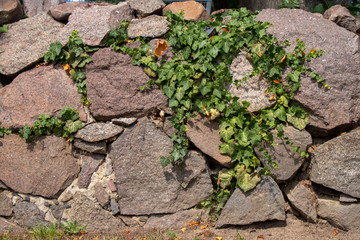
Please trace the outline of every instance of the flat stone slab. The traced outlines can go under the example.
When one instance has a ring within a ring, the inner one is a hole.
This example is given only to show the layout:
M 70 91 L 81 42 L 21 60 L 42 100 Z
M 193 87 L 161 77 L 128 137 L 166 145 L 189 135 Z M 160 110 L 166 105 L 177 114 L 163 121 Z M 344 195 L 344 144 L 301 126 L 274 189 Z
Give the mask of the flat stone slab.
M 87 188 L 89 185 L 91 181 L 92 174 L 96 171 L 103 161 L 104 161 L 105 157 L 104 155 L 94 154 L 87 156 L 83 156 L 83 162 L 80 173 L 78 179 L 78 186 L 81 188 Z
M 164 17 L 156 15 L 152 15 L 141 19 L 133 19 L 127 29 L 128 34 L 130 38 L 145 37 L 154 38 L 163 36 L 170 28 L 169 27 L 170 23 L 166 20 L 166 17 Z
M 310 180 L 314 182 L 360 199 L 360 130 L 355 130 L 344 135 L 335 138 L 321 145 L 315 149 L 314 154 L 311 161 Z
M 135 12 L 137 16 L 142 18 L 156 13 L 161 12 L 162 8 L 163 8 L 167 5 L 161 0 L 130 0 L 126 1 L 130 4 L 130 6 Z
M 189 152 L 181 167 L 173 167 L 171 164 L 163 169 L 160 163 L 160 157 L 167 157 L 170 153 L 172 149 L 172 142 L 168 136 L 154 125 L 151 121 L 146 118 L 141 118 L 137 124 L 130 127 L 114 142 L 111 145 L 109 155 L 112 161 L 115 174 L 115 181 L 119 198 L 120 213 L 123 215 L 144 215 L 168 213 L 172 213 L 193 207 L 202 200 L 212 193 L 213 189 L 205 160 L 201 155 L 193 151 Z
M 93 123 L 88 125 L 81 129 L 76 133 L 74 137 L 83 140 L 87 142 L 96 142 L 104 140 L 109 139 L 123 132 L 123 127 L 114 124 L 110 124 L 104 123 L 98 122 L 100 123 Z
M 0 180 L 5 183 L 8 187 L 17 192 L 34 195 L 39 195 L 48 198 L 55 198 L 59 196 L 63 190 L 67 188 L 77 176 L 80 170 L 76 160 L 72 155 L 71 146 L 65 139 L 53 136 L 45 136 L 37 138 L 31 143 L 26 143 L 24 139 L 16 135 L 5 135 L 4 138 L 0 138 Z
M 284 199 L 280 189 L 276 183 L 271 177 L 265 176 L 256 187 L 256 188 L 244 194 L 238 187 L 233 193 L 225 205 L 219 218 L 216 224 L 217 228 L 223 227 L 227 225 L 245 225 L 257 222 L 261 222 L 269 220 L 278 220 L 285 221 Z
M 73 143 L 73 144 L 75 147 L 87 152 L 91 153 L 95 153 L 102 154 L 106 155 L 107 151 L 107 146 L 105 141 L 93 142 L 86 142 L 79 139 L 75 139 Z
M 63 24 L 57 22 L 50 16 L 45 13 L 42 13 L 34 17 L 24 19 L 9 25 L 9 29 L 7 33 L 2 33 L 0 40 L 0 73 L 9 76 L 13 76 L 26 69 L 34 65 L 42 59 L 44 55 L 48 50 L 51 43 L 57 40 L 57 33 L 62 29 Z

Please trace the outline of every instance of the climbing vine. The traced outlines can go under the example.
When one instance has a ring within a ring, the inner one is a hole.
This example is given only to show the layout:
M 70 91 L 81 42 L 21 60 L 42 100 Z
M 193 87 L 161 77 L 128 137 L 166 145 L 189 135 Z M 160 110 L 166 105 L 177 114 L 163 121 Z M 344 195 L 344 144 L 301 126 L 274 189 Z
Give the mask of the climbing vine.
M 276 128 L 279 137 L 284 137 L 283 126 L 289 123 L 299 129 L 304 129 L 309 122 L 309 116 L 294 100 L 294 94 L 301 86 L 300 80 L 301 76 L 308 75 L 326 88 L 330 88 L 317 73 L 313 73 L 308 64 L 312 59 L 320 56 L 323 51 L 313 49 L 305 55 L 305 45 L 302 40 L 298 39 L 292 53 L 287 53 L 283 47 L 290 45 L 288 41 L 280 42 L 265 32 L 270 23 L 255 22 L 255 15 L 243 8 L 237 10 L 232 10 L 212 16 L 212 21 L 199 21 L 195 23 L 183 19 L 183 14 L 165 13 L 170 24 L 170 29 L 164 38 L 172 49 L 174 55 L 170 61 L 158 61 L 157 57 L 161 55 L 161 51 L 150 52 L 149 40 L 142 38 L 130 40 L 126 32 L 129 22 L 124 20 L 120 27 L 112 30 L 105 44 L 132 56 L 134 65 L 144 66 L 147 74 L 153 77 L 142 90 L 154 84 L 158 85 L 169 99 L 169 106 L 174 110 L 171 119 L 172 125 L 177 131 L 172 135 L 173 149 L 169 156 L 163 156 L 160 161 L 163 167 L 171 163 L 179 163 L 186 156 L 189 143 L 186 136 L 188 120 L 194 117 L 194 113 L 198 112 L 210 118 L 219 122 L 219 129 L 222 142 L 219 147 L 220 153 L 230 156 L 236 168 L 221 170 L 217 177 L 217 191 L 200 204 L 211 212 L 219 213 L 233 190 L 238 187 L 245 191 L 253 189 L 260 180 L 260 176 L 270 172 L 266 166 L 259 171 L 256 171 L 262 165 L 254 149 L 259 148 L 264 157 L 268 160 L 268 165 L 277 167 L 276 163 L 271 161 L 271 157 L 262 146 L 264 142 L 273 142 L 273 137 L 270 131 Z M 241 51 L 253 65 L 253 71 L 248 77 L 259 76 L 270 84 L 267 93 L 275 103 L 272 107 L 268 107 L 255 113 L 248 111 L 250 103 L 246 101 L 240 103 L 237 97 L 231 95 L 226 88 L 233 83 L 240 87 L 248 78 L 233 80 L 228 67 Z M 284 138 L 289 145 L 303 157 L 307 157 L 308 153 L 291 143 L 288 138 Z M 127 47 L 127 43 L 135 40 L 141 41 L 140 49 Z

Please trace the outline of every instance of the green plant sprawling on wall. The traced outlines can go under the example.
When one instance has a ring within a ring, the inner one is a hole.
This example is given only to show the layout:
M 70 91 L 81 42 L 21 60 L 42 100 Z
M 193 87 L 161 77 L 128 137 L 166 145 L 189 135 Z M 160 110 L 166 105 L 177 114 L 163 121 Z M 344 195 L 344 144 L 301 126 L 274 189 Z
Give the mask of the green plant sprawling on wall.
M 27 123 L 23 128 L 19 130 L 19 135 L 27 141 L 25 142 L 30 142 L 33 140 L 34 136 L 38 136 L 55 134 L 55 136 L 66 138 L 72 141 L 74 133 L 78 131 L 78 130 L 82 128 L 82 123 L 79 119 L 79 113 L 73 109 L 68 107 L 66 107 L 60 111 L 60 120 L 56 117 L 52 117 L 47 114 L 41 114 L 38 116 L 38 120 L 33 123 L 33 126 L 29 127 Z
M 171 23 L 169 32 L 164 36 L 172 50 L 174 55 L 170 61 L 162 61 L 158 65 L 156 55 L 150 50 L 149 39 L 139 38 L 130 41 L 141 41 L 141 47 L 130 49 L 126 44 L 130 42 L 126 29 L 129 25 L 129 21 L 123 21 L 119 27 L 111 31 L 105 44 L 132 56 L 134 65 L 143 66 L 146 73 L 153 77 L 142 90 L 154 84 L 158 85 L 169 99 L 169 106 L 174 110 L 171 118 L 172 126 L 178 131 L 171 136 L 174 145 L 170 156 L 161 157 L 161 163 L 163 167 L 171 163 L 179 163 L 186 156 L 189 143 L 186 137 L 187 121 L 193 117 L 196 111 L 208 116 L 210 120 L 218 120 L 222 143 L 219 147 L 220 153 L 229 155 L 235 164 L 235 168 L 221 171 L 217 176 L 218 189 L 209 199 L 202 202 L 202 206 L 214 213 L 219 213 L 233 190 L 238 187 L 245 191 L 253 189 L 260 180 L 260 176 L 269 173 L 267 166 L 258 172 L 255 170 L 262 165 L 255 152 L 255 147 L 261 147 L 264 141 L 273 141 L 273 137 L 269 130 L 278 129 L 278 137 L 283 137 L 283 125 L 289 123 L 299 129 L 304 129 L 309 122 L 309 115 L 293 100 L 295 92 L 301 87 L 300 76 L 309 74 L 326 88 L 330 88 L 322 78 L 308 67 L 308 62 L 312 59 L 320 56 L 323 52 L 314 49 L 305 55 L 305 45 L 299 38 L 292 54 L 286 52 L 283 46 L 290 45 L 289 41 L 280 42 L 265 32 L 270 23 L 262 23 L 254 20 L 256 15 L 243 8 L 236 10 L 232 10 L 213 16 L 213 21 L 199 21 L 195 23 L 183 19 L 183 14 L 166 13 L 167 19 Z M 227 86 L 233 82 L 238 85 L 247 79 L 232 79 L 230 74 L 229 67 L 233 60 L 240 52 L 245 52 L 254 69 L 250 76 L 259 75 L 271 84 L 267 91 L 277 103 L 273 107 L 264 109 L 254 113 L 247 111 L 250 103 L 245 101 L 239 103 L 238 98 L 233 96 L 227 91 Z M 294 145 L 285 138 L 288 144 L 302 156 L 308 156 L 307 151 L 299 151 L 299 147 Z M 267 159 L 270 166 L 278 167 L 262 147 L 260 150 Z M 231 16 L 230 20 L 223 26 L 224 16 Z M 212 30 L 216 32 L 213 36 L 209 34 Z M 283 75 L 284 70 L 288 70 L 287 75 Z
M 86 77 L 85 73 L 82 69 L 86 64 L 92 62 L 92 58 L 86 53 L 97 51 L 99 48 L 85 45 L 80 37 L 78 37 L 78 31 L 74 30 L 67 43 L 63 48 L 62 43 L 58 42 L 51 43 L 48 52 L 46 52 L 44 56 L 44 60 L 46 63 L 53 62 L 54 64 L 59 63 L 63 65 L 64 69 L 68 71 L 71 79 L 75 81 L 79 93 L 83 94 L 82 101 L 86 104 L 90 104 L 86 97 L 87 97 L 86 80 L 85 82 Z

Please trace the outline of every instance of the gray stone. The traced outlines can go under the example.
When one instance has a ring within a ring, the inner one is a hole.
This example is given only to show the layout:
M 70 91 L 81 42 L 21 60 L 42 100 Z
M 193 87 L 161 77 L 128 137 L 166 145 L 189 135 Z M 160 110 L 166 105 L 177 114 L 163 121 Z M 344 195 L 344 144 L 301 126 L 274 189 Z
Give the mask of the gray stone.
M 345 194 L 340 194 L 339 201 L 345 203 L 351 203 L 358 202 L 359 200 L 350 196 L 349 196 Z
M 360 141 L 360 130 L 356 130 L 333 139 L 321 145 L 315 149 L 311 162 L 310 179 L 314 182 L 336 190 L 357 198 L 360 198 L 360 147 L 359 149 Z
M 109 196 L 105 190 L 102 184 L 101 183 L 97 183 L 94 187 L 95 191 L 95 197 L 101 206 L 104 207 L 108 205 L 109 203 Z
M 50 13 L 53 17 L 55 19 L 59 21 L 62 21 L 67 22 L 69 17 L 76 8 L 79 8 L 84 9 L 90 7 L 89 3 L 85 2 L 66 2 L 66 3 L 55 6 L 50 8 Z
M 120 125 L 118 126 L 126 127 L 130 126 L 136 122 L 137 122 L 137 118 L 116 118 L 111 120 L 113 124 Z
M 58 204 L 60 205 L 52 205 L 50 206 L 51 212 L 55 219 L 57 219 L 59 221 L 61 220 L 65 207 L 65 205 L 61 204 L 62 205 Z
M 119 233 L 124 226 L 121 219 L 116 218 L 109 212 L 103 209 L 99 204 L 92 201 L 86 196 L 80 192 L 76 192 L 73 199 L 69 203 L 71 204 L 71 208 L 65 209 L 62 220 L 75 221 L 80 223 L 84 226 L 86 230 L 90 232 L 94 232 Z
M 285 138 L 278 138 L 277 135 L 278 134 L 277 130 L 271 130 L 274 138 L 274 144 L 266 143 L 265 142 L 263 146 L 266 151 L 268 151 L 272 161 L 278 164 L 279 168 L 270 167 L 271 173 L 275 175 L 275 179 L 279 182 L 288 180 L 294 175 L 304 162 L 305 158 L 300 156 L 298 152 L 293 151 L 291 146 L 287 144 Z M 307 131 L 303 130 L 299 130 L 290 125 L 283 127 L 284 133 L 284 137 L 288 137 L 290 142 L 294 144 L 294 146 L 300 147 L 300 151 L 305 151 L 312 144 L 312 140 L 311 136 Z M 268 166 L 267 159 L 263 157 L 263 154 L 259 152 L 260 147 L 256 147 L 256 153 L 264 165 Z
M 120 126 L 112 124 L 103 123 L 99 122 L 100 123 L 93 123 L 88 125 L 81 129 L 75 134 L 75 138 L 78 138 L 88 142 L 96 142 L 112 138 L 113 137 L 118 135 L 123 132 L 123 128 Z
M 77 92 L 77 88 L 74 84 L 73 80 L 71 80 L 63 69 L 51 66 L 46 66 L 33 69 L 25 72 L 16 77 L 12 83 L 0 89 L 0 120 L 3 126 L 16 129 L 21 128 L 27 123 L 30 127 L 37 120 L 39 114 L 46 114 L 59 117 L 59 112 L 67 106 L 79 111 L 80 120 L 86 121 L 86 115 L 81 100 L 82 95 Z
M 78 179 L 78 184 L 79 188 L 87 188 L 89 185 L 91 181 L 92 174 L 96 171 L 102 162 L 104 161 L 105 157 L 104 155 L 92 154 L 94 155 L 87 156 L 83 156 L 83 162 L 80 173 Z
M 65 3 L 67 1 L 65 0 L 23 0 L 24 10 L 26 15 L 30 17 L 32 17 L 42 12 L 46 12 L 47 13 L 51 7 L 61 4 Z
M 10 222 L 4 218 L 0 217 L 0 235 L 1 235 L 5 233 L 17 234 L 24 233 L 26 230 L 22 228 L 11 222 Z
M 110 201 L 110 206 L 112 214 L 115 215 L 119 213 L 120 212 L 119 210 L 119 206 L 116 200 L 112 198 Z
M 1 34 L 0 43 L 0 73 L 5 75 L 12 76 L 34 65 L 42 59 L 44 55 L 48 50 L 51 43 L 56 41 L 56 35 L 63 26 L 63 24 L 57 22 L 50 16 L 44 13 L 42 13 L 34 17 L 25 19 L 9 25 L 9 32 Z
M 305 52 L 308 53 L 312 49 L 325 50 L 321 57 L 313 60 L 309 63 L 309 67 L 323 78 L 326 79 L 326 83 L 330 86 L 330 90 L 325 90 L 322 85 L 317 83 L 308 76 L 301 76 L 301 83 L 302 86 L 295 95 L 295 100 L 299 102 L 310 115 L 310 123 L 307 129 L 313 136 L 324 136 L 339 132 L 346 128 L 357 126 L 360 121 L 360 86 L 360 50 L 359 37 L 355 34 L 346 30 L 327 20 L 312 13 L 297 9 L 267 9 L 262 11 L 257 15 L 256 20 L 265 22 L 266 21 L 273 23 L 266 31 L 281 41 L 288 40 L 293 44 L 286 50 L 291 52 L 296 44 L 296 39 L 299 38 L 303 40 L 306 47 Z
M 119 117 L 139 117 L 144 116 L 153 109 L 166 107 L 168 100 L 166 96 L 161 93 L 161 90 L 154 86 L 143 92 L 139 88 L 145 86 L 150 79 L 139 66 L 133 66 L 131 57 L 115 51 L 110 48 L 104 48 L 93 54 L 93 62 L 87 65 L 87 80 L 88 99 L 92 102 L 90 109 L 94 117 L 99 120 L 110 120 Z
M 162 8 L 163 8 L 167 5 L 161 0 L 127 0 L 133 10 L 135 10 L 137 17 L 141 17 L 142 18 L 150 15 L 153 14 L 161 12 Z
M 11 200 L 12 195 L 10 191 L 1 191 L 0 189 L 0 216 L 3 216 L 8 217 L 12 215 L 13 209 L 12 198 Z
M 292 206 L 301 213 L 305 217 L 313 222 L 316 222 L 317 218 L 317 198 L 315 193 L 312 188 L 311 183 L 309 180 L 302 180 L 304 181 L 296 182 L 294 181 L 284 188 L 284 191 Z
M 172 213 L 192 207 L 212 193 L 213 189 L 206 164 L 205 159 L 199 154 L 193 151 L 189 152 L 182 166 L 175 166 L 169 165 L 165 168 L 161 168 L 160 157 L 169 157 L 173 145 L 169 137 L 159 129 L 147 118 L 143 118 L 135 125 L 127 129 L 111 146 L 109 155 L 113 162 L 119 199 L 120 211 L 122 215 L 145 215 L 167 213 Z
M 197 113 L 197 116 L 189 121 L 187 125 L 189 130 L 186 133 L 187 136 L 192 143 L 204 153 L 211 157 L 219 163 L 224 166 L 231 167 L 231 159 L 229 156 L 220 154 L 219 145 L 222 143 L 219 134 L 219 123 L 215 120 L 211 120 L 207 117 Z
M 60 41 L 63 45 L 67 42 L 69 37 L 74 29 L 78 31 L 78 36 L 81 37 L 84 43 L 91 46 L 100 46 L 105 38 L 112 28 L 116 27 L 116 25 L 120 25 L 122 20 L 130 20 L 134 17 L 131 9 L 129 5 L 125 2 L 117 5 L 112 5 L 102 6 L 96 5 L 86 9 L 76 8 L 72 13 L 69 18 L 68 22 L 62 30 L 60 31 L 59 36 Z
M 152 15 L 141 19 L 132 19 L 127 31 L 130 38 L 145 37 L 154 38 L 163 36 L 169 29 L 169 27 L 170 23 L 166 20 L 166 17 L 164 17 L 156 15 Z
M 106 155 L 107 148 L 106 143 L 105 141 L 93 142 L 86 142 L 79 139 L 75 139 L 73 144 L 74 144 L 75 147 L 88 152 L 91 153 L 95 153 L 102 154 Z
M 341 203 L 335 200 L 329 199 L 320 198 L 318 201 L 318 215 L 322 218 L 328 220 L 332 224 L 344 230 L 360 231 L 359 227 L 360 225 L 360 203 Z
M 284 207 L 285 201 L 279 188 L 275 182 L 271 177 L 265 176 L 256 187 L 256 188 L 248 192 L 244 193 L 239 189 L 237 188 L 233 193 L 225 205 L 219 218 L 216 224 L 217 228 L 223 227 L 227 225 L 243 225 L 270 220 L 278 220 L 285 221 L 285 212 Z
M 160 216 L 151 216 L 144 226 L 144 229 L 180 229 L 186 226 L 186 223 L 196 221 L 198 221 L 202 211 L 201 209 L 189 209 L 191 210 L 180 211 L 173 214 Z
M 27 228 L 31 228 L 37 225 L 46 224 L 45 218 L 45 214 L 33 203 L 26 201 L 17 201 L 15 205 L 14 210 L 15 222 L 21 226 Z
M 13 22 L 20 20 L 23 15 L 23 11 L 20 3 L 19 0 L 2 0 L 2 2 L 0 4 L 0 25 L 1 25 Z
M 255 112 L 259 110 L 264 108 L 269 107 L 275 104 L 275 100 L 269 100 L 271 96 L 265 93 L 270 84 L 263 79 L 258 76 L 255 76 L 250 78 L 249 75 L 253 70 L 252 65 L 246 57 L 246 53 L 241 52 L 233 61 L 229 69 L 234 81 L 239 80 L 239 87 L 233 82 L 228 88 L 229 92 L 234 96 L 239 97 L 239 102 L 246 101 L 250 102 L 250 105 L 248 109 L 251 112 Z M 246 81 L 240 81 L 246 76 Z
M 35 195 L 39 195 L 48 198 L 55 198 L 60 195 L 62 191 L 70 185 L 79 172 L 79 167 L 71 152 L 71 145 L 65 139 L 53 136 L 45 136 L 37 138 L 31 143 L 26 143 L 25 140 L 16 135 L 8 135 L 0 139 L 0 156 L 0 180 L 4 182 L 8 187 L 17 192 Z
M 353 32 L 356 32 L 356 20 L 355 18 L 346 7 L 339 5 L 334 5 L 325 11 L 324 16 L 324 18 L 329 19 L 329 20 L 334 22 L 338 25 L 345 28 L 346 29 Z

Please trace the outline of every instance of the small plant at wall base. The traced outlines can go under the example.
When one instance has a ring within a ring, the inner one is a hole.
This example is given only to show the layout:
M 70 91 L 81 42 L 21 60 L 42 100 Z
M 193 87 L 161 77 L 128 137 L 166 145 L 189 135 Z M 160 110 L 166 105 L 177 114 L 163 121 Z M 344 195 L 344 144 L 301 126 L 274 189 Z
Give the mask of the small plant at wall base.
M 69 39 L 69 40 L 64 48 L 61 43 L 57 42 L 51 43 L 49 50 L 44 54 L 44 60 L 46 63 L 50 62 L 62 64 L 65 70 L 70 74 L 70 78 L 75 81 L 79 93 L 83 94 L 82 100 L 86 105 L 90 104 L 86 97 L 87 97 L 86 80 L 85 82 L 86 77 L 85 72 L 81 70 L 86 64 L 92 62 L 92 58 L 86 53 L 97 51 L 99 48 L 85 45 L 80 37 L 78 37 L 78 33 L 75 29 Z
M 6 134 L 11 134 L 12 131 L 5 127 L 1 127 L 2 122 L 0 120 L 0 137 L 2 137 Z
M 82 122 L 78 120 L 79 118 L 79 113 L 73 109 L 68 107 L 66 107 L 60 111 L 60 120 L 56 117 L 52 117 L 47 114 L 42 114 L 38 116 L 38 120 L 33 123 L 33 126 L 29 127 L 27 123 L 23 128 L 19 130 L 19 136 L 23 138 L 28 142 L 31 142 L 35 136 L 38 136 L 55 134 L 55 136 L 66 138 L 71 141 L 73 140 L 73 136 L 75 132 L 82 128 Z
M 159 67 L 156 62 L 160 53 L 148 51 L 150 47 L 147 39 L 136 39 L 142 43 L 139 49 L 129 49 L 125 44 L 131 41 L 126 32 L 129 21 L 123 21 L 120 27 L 111 31 L 105 43 L 117 50 L 132 55 L 134 65 L 142 66 L 151 71 L 151 75 L 157 76 L 156 80 L 149 80 L 147 87 L 154 84 L 158 85 L 169 99 L 169 107 L 173 108 L 172 126 L 178 131 L 171 136 L 174 146 L 170 156 L 161 157 L 161 164 L 165 166 L 171 163 L 180 163 L 186 155 L 189 143 L 186 137 L 187 121 L 194 117 L 194 113 L 198 112 L 208 117 L 219 122 L 219 130 L 222 143 L 219 147 L 220 153 L 229 155 L 236 168 L 220 172 L 217 178 L 218 189 L 210 198 L 202 203 L 203 207 L 208 208 L 210 212 L 219 213 L 234 189 L 238 187 L 244 191 L 248 191 L 256 186 L 261 179 L 261 175 L 269 173 L 269 169 L 265 167 L 260 171 L 255 171 L 262 164 L 255 152 L 255 148 L 259 147 L 261 152 L 268 160 L 269 165 L 276 167 L 278 165 L 271 161 L 271 156 L 261 147 L 264 141 L 273 142 L 273 137 L 270 131 L 275 128 L 279 131 L 278 137 L 283 137 L 283 124 L 289 123 L 300 129 L 304 129 L 309 122 L 309 115 L 297 104 L 293 102 L 294 94 L 301 86 L 300 81 L 300 76 L 309 75 L 325 87 L 329 88 L 322 78 L 308 67 L 308 61 L 321 55 L 322 51 L 312 50 L 305 55 L 305 44 L 299 39 L 293 53 L 286 53 L 283 46 L 291 44 L 287 41 L 281 43 L 265 32 L 266 28 L 271 24 L 254 21 L 255 15 L 243 8 L 238 10 L 232 10 L 213 16 L 213 22 L 199 21 L 195 23 L 183 19 L 183 14 L 166 13 L 168 20 L 171 24 L 169 32 L 164 36 L 172 50 L 174 55 L 170 61 L 162 61 Z M 252 64 L 254 69 L 249 78 L 258 75 L 271 84 L 267 91 L 270 96 L 277 103 L 272 107 L 260 110 L 256 114 L 247 110 L 250 104 L 246 101 L 238 102 L 238 98 L 231 95 L 225 87 L 233 82 L 239 86 L 247 78 L 232 80 L 228 66 L 240 52 L 244 53 Z M 307 156 L 306 151 L 299 151 L 299 147 L 292 145 L 293 150 L 299 152 L 301 156 Z M 204 29 L 214 29 L 217 34 L 208 36 Z M 223 20 L 228 14 L 232 19 L 223 25 Z M 282 73 L 284 69 L 291 70 L 285 77 Z
M 0 27 L 0 33 L 8 32 L 8 25 L 3 25 L 1 26 Z

